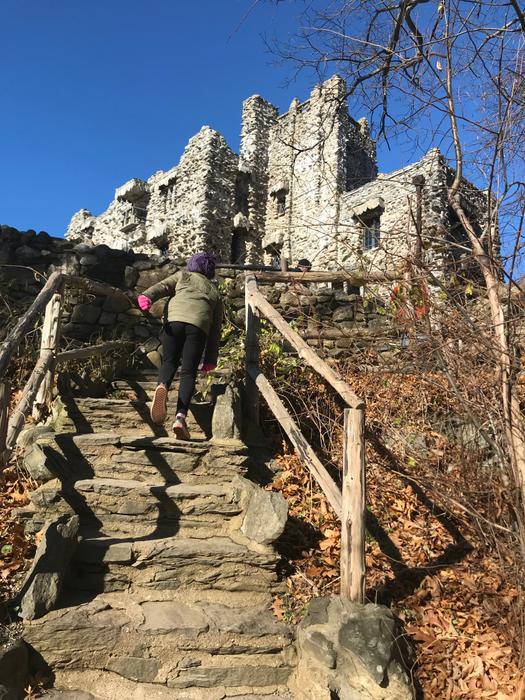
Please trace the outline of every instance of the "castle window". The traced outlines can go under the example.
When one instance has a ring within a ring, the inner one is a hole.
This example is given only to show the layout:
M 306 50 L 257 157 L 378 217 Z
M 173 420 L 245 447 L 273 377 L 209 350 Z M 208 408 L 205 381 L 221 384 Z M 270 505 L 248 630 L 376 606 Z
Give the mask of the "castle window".
M 361 220 L 362 240 L 362 248 L 364 252 L 378 247 L 380 243 L 380 216 L 375 216 L 372 218 Z
M 146 222 L 147 216 L 147 208 L 138 207 L 133 204 L 130 208 L 125 211 L 121 228 L 121 231 L 125 232 L 130 231 L 136 228 L 142 223 Z
M 234 264 L 243 264 L 245 260 L 246 249 L 245 238 L 245 232 L 241 230 L 235 230 L 232 235 L 231 248 L 230 262 Z
M 134 215 L 136 216 L 137 220 L 141 222 L 145 222 L 147 218 L 147 209 L 145 208 L 138 207 L 134 206 L 133 209 Z
M 278 216 L 284 215 L 286 211 L 286 193 L 283 189 L 276 194 L 276 212 Z
M 167 212 L 169 208 L 173 207 L 176 201 L 176 197 L 175 193 L 177 180 L 175 176 L 171 176 L 171 177 L 163 182 L 159 187 L 159 191 L 164 199 L 164 211 Z

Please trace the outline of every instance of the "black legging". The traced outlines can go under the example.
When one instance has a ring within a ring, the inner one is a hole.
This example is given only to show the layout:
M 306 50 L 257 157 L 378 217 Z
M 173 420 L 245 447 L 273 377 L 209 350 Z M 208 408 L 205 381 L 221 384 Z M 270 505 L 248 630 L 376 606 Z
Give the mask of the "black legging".
M 194 391 L 198 366 L 205 348 L 207 336 L 203 330 L 189 323 L 176 321 L 165 324 L 162 335 L 163 361 L 159 371 L 158 381 L 169 388 L 182 357 L 179 392 L 177 407 L 177 411 L 187 413 L 192 396 Z

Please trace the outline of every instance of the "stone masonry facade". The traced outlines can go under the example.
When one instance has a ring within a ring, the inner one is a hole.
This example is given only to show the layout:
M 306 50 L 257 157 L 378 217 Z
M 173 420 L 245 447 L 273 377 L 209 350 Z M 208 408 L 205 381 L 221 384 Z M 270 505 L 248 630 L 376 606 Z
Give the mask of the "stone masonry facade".
M 348 113 L 346 83 L 338 75 L 315 87 L 306 101 L 293 100 L 288 111 L 280 116 L 277 109 L 259 96 L 248 97 L 243 106 L 240 154 L 234 152 L 219 133 L 206 126 L 188 142 L 178 166 L 156 173 L 146 181 L 134 178 L 118 188 L 107 210 L 96 217 L 83 208 L 73 216 L 65 237 L 72 242 L 96 245 L 105 244 L 115 249 L 179 259 L 203 249 L 215 249 L 223 263 L 275 263 L 283 254 L 292 264 L 305 257 L 312 261 L 314 269 L 393 268 L 413 252 L 416 240 L 417 178 L 421 181 L 421 234 L 427 263 L 436 271 L 461 257 L 451 243 L 465 238 L 447 203 L 446 187 L 452 174 L 439 150 L 433 149 L 417 162 L 390 174 L 378 173 L 375 142 L 371 139 L 367 119 L 354 120 Z M 486 195 L 465 181 L 462 188 L 463 204 L 482 227 L 487 207 Z

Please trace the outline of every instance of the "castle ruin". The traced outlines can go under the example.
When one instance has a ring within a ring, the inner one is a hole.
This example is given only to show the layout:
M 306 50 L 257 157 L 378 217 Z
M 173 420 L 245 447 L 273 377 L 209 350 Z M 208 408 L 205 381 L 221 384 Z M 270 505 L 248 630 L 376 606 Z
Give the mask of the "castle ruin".
M 188 143 L 177 167 L 156 173 L 146 181 L 134 178 L 116 189 L 115 196 L 107 210 L 96 217 L 83 208 L 73 216 L 65 237 L 74 242 L 106 244 L 113 248 L 180 258 L 202 249 L 215 249 L 223 262 L 275 262 L 282 254 L 293 263 L 306 256 L 316 268 L 394 267 L 413 250 L 415 236 L 416 182 L 422 183 L 420 203 L 422 231 L 428 263 L 439 270 L 448 259 L 457 258 L 449 243 L 465 237 L 448 204 L 446 188 L 453 174 L 439 150 L 434 148 L 418 161 L 390 174 L 378 174 L 375 143 L 370 136 L 367 119 L 354 120 L 348 113 L 345 80 L 336 76 L 315 87 L 306 101 L 293 100 L 287 113 L 279 115 L 277 109 L 259 96 L 248 97 L 243 106 L 240 155 L 235 153 L 220 134 L 206 125 Z M 480 223 L 487 208 L 485 195 L 464 180 L 461 204 Z

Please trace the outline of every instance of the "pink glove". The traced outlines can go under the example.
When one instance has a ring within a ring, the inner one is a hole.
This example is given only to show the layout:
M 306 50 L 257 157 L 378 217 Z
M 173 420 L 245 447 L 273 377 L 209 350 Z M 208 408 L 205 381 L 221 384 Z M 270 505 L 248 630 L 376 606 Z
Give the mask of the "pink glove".
M 213 363 L 203 363 L 201 370 L 205 374 L 214 370 L 214 368 L 215 370 L 217 365 Z
M 151 308 L 152 302 L 150 298 L 142 294 L 138 296 L 137 301 L 138 305 L 142 311 L 147 311 Z

